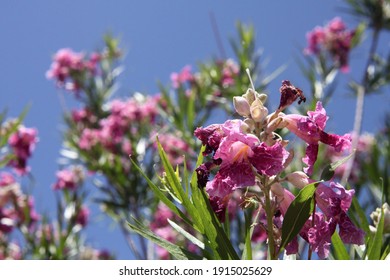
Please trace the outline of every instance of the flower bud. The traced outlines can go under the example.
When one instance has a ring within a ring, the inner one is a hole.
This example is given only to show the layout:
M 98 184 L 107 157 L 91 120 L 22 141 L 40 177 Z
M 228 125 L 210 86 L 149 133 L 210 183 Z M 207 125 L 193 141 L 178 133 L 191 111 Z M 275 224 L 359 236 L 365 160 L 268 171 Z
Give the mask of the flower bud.
M 272 193 L 280 199 L 283 199 L 284 197 L 284 189 L 282 185 L 279 183 L 278 182 L 274 183 L 271 187 L 271 189 Z
M 251 88 L 250 87 L 242 97 L 246 99 L 249 104 L 251 104 L 255 101 L 256 97 L 255 91 Z
M 233 97 L 233 104 L 235 109 L 238 114 L 244 117 L 246 117 L 250 116 L 250 106 L 248 102 L 244 97 L 240 96 L 237 96 Z
M 250 111 L 252 118 L 255 122 L 262 122 L 268 114 L 268 110 L 263 104 L 260 99 L 256 99 L 251 105 L 250 107 Z
M 248 133 L 252 132 L 255 128 L 255 121 L 254 123 L 253 119 L 249 118 L 246 118 L 244 121 L 244 122 L 247 126 L 249 128 L 247 128 L 248 130 L 244 132 Z
M 383 233 L 390 233 L 390 208 L 388 204 L 386 202 L 382 207 L 384 215 L 384 224 Z M 381 208 L 377 208 L 375 211 L 370 214 L 371 219 L 372 219 L 375 226 L 376 227 L 377 227 L 381 218 Z
M 260 99 L 260 101 L 264 104 L 266 101 L 268 97 L 266 94 L 262 93 L 260 94 L 258 94 L 258 99 Z
M 304 188 L 306 185 L 310 184 L 310 182 L 309 178 L 304 172 L 300 171 L 296 171 L 292 173 L 291 173 L 286 176 L 286 180 L 296 187 L 300 189 Z

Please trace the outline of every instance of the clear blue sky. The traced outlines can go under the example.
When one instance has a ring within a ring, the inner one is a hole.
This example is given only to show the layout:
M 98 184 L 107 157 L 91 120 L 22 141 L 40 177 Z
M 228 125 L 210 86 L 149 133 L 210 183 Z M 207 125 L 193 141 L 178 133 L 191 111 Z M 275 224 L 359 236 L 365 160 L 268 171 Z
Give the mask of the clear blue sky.
M 17 116 L 28 103 L 32 106 L 24 123 L 38 129 L 40 141 L 31 161 L 32 171 L 36 180 L 34 191 L 39 210 L 50 211 L 55 203 L 50 184 L 54 183 L 61 142 L 62 116 L 58 94 L 52 82 L 46 80 L 45 73 L 51 62 L 51 55 L 61 48 L 69 47 L 77 51 L 91 51 L 102 46 L 102 36 L 108 31 L 121 38 L 121 45 L 127 53 L 124 62 L 126 68 L 120 79 L 120 87 L 118 94 L 124 95 L 136 91 L 153 94 L 157 91 L 156 81 L 168 82 L 170 73 L 179 70 L 185 65 L 211 58 L 219 53 L 210 22 L 210 13 L 214 14 L 227 54 L 232 55 L 228 39 L 236 35 L 235 24 L 237 20 L 253 24 L 257 32 L 257 45 L 264 50 L 264 56 L 270 60 L 265 72 L 270 73 L 282 64 L 287 64 L 288 69 L 272 83 L 268 90 L 274 103 L 279 97 L 280 80 L 287 79 L 304 90 L 309 90 L 294 60 L 300 48 L 306 45 L 305 33 L 315 26 L 324 24 L 339 14 L 346 20 L 348 27 L 356 27 L 356 21 L 340 11 L 344 1 L 331 0 L 323 1 L 304 0 L 256 1 L 208 0 L 190 1 L 121 1 L 52 1 L 48 0 L 28 1 L 17 1 L 5 0 L 0 2 L 0 110 L 8 108 L 10 116 Z M 342 78 L 336 96 L 327 109 L 332 119 L 329 124 L 330 129 L 342 134 L 353 129 L 354 98 L 347 97 L 347 91 L 343 81 L 352 77 L 361 77 L 365 51 L 352 53 L 352 73 Z M 121 259 L 132 258 L 120 234 L 110 221 L 95 215 L 91 222 L 104 221 L 88 227 L 88 242 L 99 248 L 109 248 Z M 389 102 L 389 94 L 368 97 L 363 129 L 373 132 L 378 130 Z M 381 50 L 389 49 L 389 37 L 381 39 Z M 66 100 L 69 107 L 76 105 L 70 96 Z

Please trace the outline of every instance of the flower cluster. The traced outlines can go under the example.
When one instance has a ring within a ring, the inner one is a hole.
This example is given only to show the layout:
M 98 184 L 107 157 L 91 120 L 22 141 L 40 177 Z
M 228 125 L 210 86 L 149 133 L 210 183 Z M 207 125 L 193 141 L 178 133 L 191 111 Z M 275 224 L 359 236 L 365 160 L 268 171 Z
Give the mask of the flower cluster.
M 16 181 L 13 175 L 4 171 L 3 173 L 0 173 L 0 235 L 12 232 L 14 228 L 19 226 L 23 224 L 28 228 L 32 228 L 40 218 L 39 214 L 35 211 L 34 206 L 34 201 L 32 197 L 24 194 L 21 189 L 20 185 Z
M 71 168 L 65 169 L 58 171 L 57 171 L 56 175 L 57 179 L 56 183 L 52 186 L 54 190 L 63 190 L 65 189 L 73 191 L 74 190 L 82 183 L 84 179 L 84 175 L 82 169 L 78 167 L 75 167 Z
M 82 86 L 81 82 L 84 78 L 85 75 L 95 75 L 97 70 L 97 65 L 101 58 L 101 54 L 97 53 L 92 53 L 89 58 L 86 58 L 85 54 L 76 52 L 68 48 L 60 49 L 54 56 L 50 69 L 46 73 L 46 77 L 49 79 L 54 79 L 59 87 L 70 91 L 77 92 L 80 88 Z
M 322 27 L 318 26 L 311 31 L 307 35 L 308 46 L 305 48 L 304 52 L 309 55 L 311 54 L 318 55 L 320 52 L 325 51 L 329 53 L 337 67 L 338 67 L 344 72 L 349 72 L 348 58 L 351 47 L 351 41 L 355 33 L 355 30 L 347 30 L 345 23 L 340 18 L 336 17 L 329 22 L 326 26 Z
M 351 143 L 351 137 L 347 134 L 343 136 L 328 133 L 324 131 L 328 118 L 322 104 L 318 102 L 315 111 L 309 111 L 306 116 L 295 114 L 286 114 L 281 111 L 286 108 L 299 98 L 299 103 L 306 101 L 303 92 L 288 81 L 283 81 L 281 89 L 281 100 L 278 109 L 269 115 L 264 103 L 267 96 L 250 89 L 242 96 L 234 98 L 234 106 L 237 113 L 246 119 L 229 120 L 222 124 L 213 124 L 204 128 L 197 128 L 194 133 L 204 146 L 204 155 L 208 156 L 208 160 L 197 168 L 198 182 L 199 187 L 205 187 L 212 206 L 217 215 L 222 219 L 233 194 L 237 189 L 245 189 L 263 193 L 264 197 L 249 195 L 251 191 L 242 193 L 241 205 L 248 205 L 248 196 L 252 200 L 256 196 L 261 210 L 265 214 L 265 200 L 269 193 L 276 212 L 278 208 L 281 214 L 274 218 L 274 230 L 281 230 L 282 219 L 295 196 L 280 184 L 284 181 L 288 181 L 298 188 L 302 188 L 314 181 L 310 179 L 317 156 L 320 141 L 331 147 L 337 152 L 344 152 L 350 149 Z M 312 217 L 314 221 L 308 220 L 300 234 L 311 246 L 314 251 L 322 258 L 327 258 L 329 251 L 330 239 L 338 224 L 340 231 L 340 236 L 345 243 L 362 244 L 364 233 L 356 228 L 346 214 L 352 200 L 353 190 L 346 191 L 340 184 L 332 182 L 320 184 L 316 191 L 316 199 L 319 210 Z M 307 143 L 306 155 L 301 159 L 307 166 L 301 171 L 289 174 L 283 179 L 282 174 L 293 158 L 295 153 L 292 149 L 288 150 L 288 141 L 284 139 L 276 132 L 284 127 Z M 292 241 L 286 249 L 288 254 L 296 253 L 297 245 Z M 280 234 L 276 234 L 277 240 Z
M 132 146 L 128 139 L 138 135 L 143 128 L 143 124 L 153 124 L 158 114 L 157 105 L 159 101 L 159 97 L 149 97 L 142 100 L 137 100 L 137 98 L 132 98 L 124 101 L 116 99 L 110 103 L 106 112 L 106 117 L 100 119 L 92 114 L 89 109 L 84 109 L 72 112 L 72 118 L 81 134 L 80 136 L 79 147 L 85 151 L 89 151 L 97 145 L 101 145 L 109 151 L 115 154 L 121 154 L 130 155 L 132 152 Z

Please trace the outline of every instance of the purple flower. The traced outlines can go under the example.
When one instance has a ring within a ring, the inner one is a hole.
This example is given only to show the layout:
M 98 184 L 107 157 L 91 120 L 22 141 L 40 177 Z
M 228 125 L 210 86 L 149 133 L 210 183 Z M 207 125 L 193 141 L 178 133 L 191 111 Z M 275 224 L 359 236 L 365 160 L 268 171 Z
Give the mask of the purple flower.
M 4 187 L 12 184 L 15 183 L 15 179 L 13 175 L 10 173 L 6 172 L 2 172 L 1 174 L 0 172 L 0 187 Z
M 340 18 L 337 17 L 332 20 L 324 27 L 317 27 L 312 31 L 307 34 L 308 47 L 304 49 L 304 53 L 308 55 L 312 54 L 317 55 L 323 50 L 327 52 L 330 55 L 337 67 L 341 67 L 340 68 L 342 72 L 349 72 L 348 58 L 351 47 L 351 41 L 355 33 L 355 30 L 347 30 L 345 24 Z
M 87 207 L 83 205 L 79 210 L 79 211 L 76 215 L 76 223 L 80 225 L 81 227 L 85 227 L 87 224 L 89 219 L 90 211 Z
M 283 170 L 285 162 L 289 154 L 278 141 L 272 146 L 268 146 L 259 140 L 255 135 L 244 133 L 241 128 L 245 126 L 242 120 L 230 120 L 221 125 L 212 125 L 203 129 L 199 128 L 195 131 L 195 135 L 199 138 L 206 147 L 206 154 L 214 152 L 213 159 L 213 163 L 219 162 L 219 170 L 213 179 L 206 184 L 206 190 L 214 200 L 218 197 L 221 201 L 215 205 L 223 205 L 227 202 L 225 198 L 229 196 L 233 191 L 237 189 L 255 185 L 256 173 L 262 175 L 272 176 L 277 174 Z M 198 169 L 201 175 L 202 185 L 206 181 L 204 177 L 210 170 L 211 164 Z
M 284 109 L 290 105 L 299 98 L 298 105 L 302 102 L 306 102 L 306 98 L 304 95 L 302 90 L 298 88 L 291 84 L 289 80 L 284 80 L 280 89 L 281 96 L 280 101 L 280 103 L 278 109 L 279 111 L 283 111 Z
M 323 184 L 319 184 L 316 191 L 316 201 L 318 206 L 327 218 L 332 220 L 334 223 L 339 225 L 339 233 L 341 238 L 344 243 L 351 243 L 360 245 L 364 244 L 364 232 L 361 230 L 356 228 L 352 222 L 346 214 L 352 203 L 352 198 L 354 194 L 354 190 L 347 190 L 341 185 L 337 183 L 330 182 L 329 187 Z
M 304 170 L 309 176 L 312 172 L 313 166 L 317 159 L 319 142 L 321 142 L 333 147 L 336 152 L 338 152 L 350 149 L 351 145 L 351 136 L 348 134 L 341 136 L 334 134 L 329 134 L 324 131 L 328 118 L 321 102 L 317 102 L 315 111 L 308 111 L 307 116 L 303 116 L 296 114 L 283 115 L 283 120 L 287 122 L 287 128 L 308 144 L 305 157 L 301 160 L 308 166 Z
M 301 237 L 305 239 L 311 246 L 312 250 L 317 253 L 320 258 L 323 259 L 328 257 L 330 250 L 331 238 L 336 228 L 336 224 L 331 220 L 333 219 L 327 220 L 322 213 L 316 212 L 314 216 L 314 226 L 312 226 L 313 222 L 312 223 L 313 216 L 311 216 L 305 224 L 303 228 L 300 233 Z
M 173 134 L 163 133 L 165 134 L 158 134 L 158 138 L 160 143 L 167 155 L 169 161 L 174 167 L 183 163 L 185 159 L 185 155 L 193 155 L 193 151 L 187 142 L 181 138 Z M 186 161 L 187 167 L 191 166 L 189 161 Z M 158 149 L 157 148 L 157 143 L 154 143 L 154 148 Z
M 191 72 L 191 66 L 187 65 L 182 69 L 180 73 L 175 73 L 177 72 L 172 73 L 170 77 L 171 79 L 173 88 L 177 89 L 178 88 L 183 84 L 186 82 L 192 82 L 194 79 L 194 77 L 192 73 Z
M 200 127 L 195 130 L 194 134 L 202 143 L 205 147 L 205 152 L 204 150 L 203 155 L 208 155 L 214 152 L 218 149 L 221 140 L 224 136 L 224 133 L 220 124 L 215 124 L 208 126 L 205 128 Z
M 10 166 L 13 167 L 18 174 L 23 175 L 29 171 L 29 167 L 27 165 L 27 161 L 31 156 L 36 144 L 38 140 L 37 135 L 37 130 L 33 128 L 28 128 L 21 126 L 16 132 L 12 134 L 8 140 L 8 143 L 12 149 L 14 154 L 16 158 L 12 159 L 9 163 Z
M 331 238 L 338 225 L 339 228 L 339 234 L 343 242 L 349 244 L 364 244 L 364 232 L 355 226 L 346 214 L 351 205 L 354 190 L 347 190 L 338 183 L 330 182 L 329 186 L 322 183 L 318 185 L 315 194 L 316 203 L 318 207 L 314 216 L 314 224 L 311 215 L 300 232 L 300 236 L 309 243 L 313 251 L 317 253 L 319 257 L 323 259 L 328 257 L 331 243 Z M 278 197 L 279 205 L 279 209 L 284 217 L 288 208 L 295 197 L 292 193 L 285 189 L 283 193 L 283 197 Z M 294 240 L 286 246 L 286 254 L 295 254 L 297 251 L 296 240 Z M 310 183 L 314 181 L 309 179 Z
M 75 168 L 59 170 L 56 174 L 57 180 L 53 187 L 54 190 L 61 190 L 65 189 L 70 190 L 74 190 L 82 183 L 83 179 L 83 175 L 82 170 L 76 167 L 73 167 Z

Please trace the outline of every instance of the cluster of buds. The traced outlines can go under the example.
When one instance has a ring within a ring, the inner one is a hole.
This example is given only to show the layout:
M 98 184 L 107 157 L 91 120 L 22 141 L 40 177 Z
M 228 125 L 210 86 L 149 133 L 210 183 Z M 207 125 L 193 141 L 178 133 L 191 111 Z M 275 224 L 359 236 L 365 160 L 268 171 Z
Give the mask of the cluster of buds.
M 384 219 L 384 224 L 383 233 L 386 234 L 390 233 L 390 207 L 388 203 L 384 203 L 381 208 L 378 208 L 370 214 L 370 218 L 371 218 L 374 224 L 374 226 L 370 226 L 370 230 L 376 233 L 377 227 L 381 219 L 381 213 L 383 209 Z

